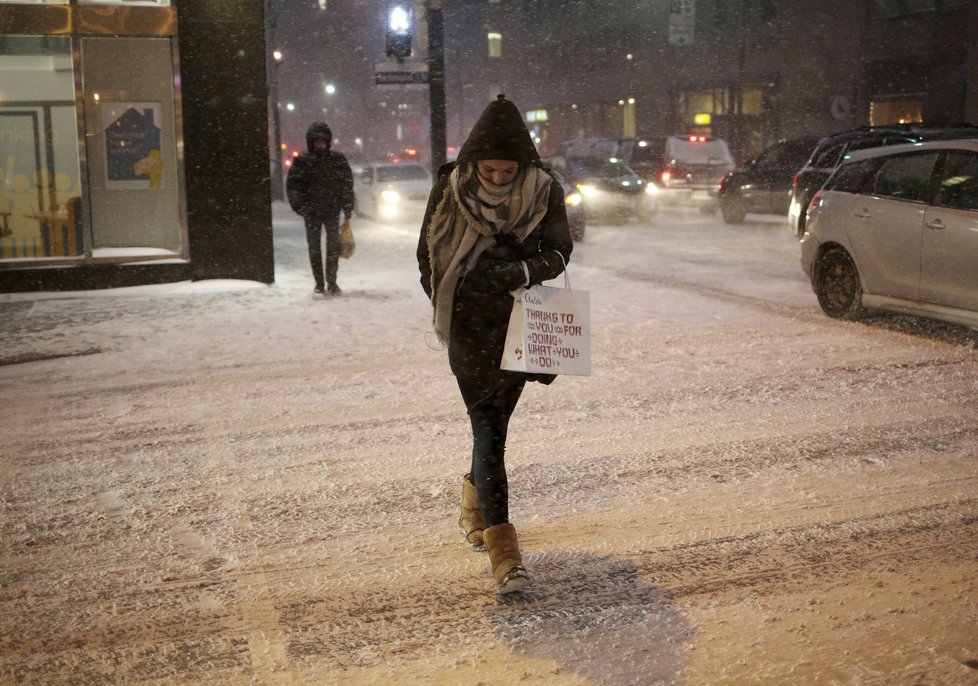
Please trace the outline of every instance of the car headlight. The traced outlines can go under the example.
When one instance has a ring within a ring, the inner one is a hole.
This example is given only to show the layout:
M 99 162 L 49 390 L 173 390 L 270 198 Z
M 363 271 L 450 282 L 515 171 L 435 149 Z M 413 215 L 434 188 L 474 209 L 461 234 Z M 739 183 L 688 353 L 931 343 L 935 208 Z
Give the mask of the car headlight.
M 565 204 L 572 207 L 579 205 L 583 200 L 581 193 L 575 191 L 568 194 L 565 198 Z
M 581 184 L 576 186 L 584 198 L 596 196 L 598 192 L 597 188 L 591 185 L 585 184 Z
M 646 183 L 644 193 L 651 196 L 657 194 L 658 190 L 657 186 L 653 183 Z
M 383 190 L 381 193 L 381 199 L 383 203 L 388 204 L 396 204 L 400 202 L 400 195 L 397 191 L 391 190 Z

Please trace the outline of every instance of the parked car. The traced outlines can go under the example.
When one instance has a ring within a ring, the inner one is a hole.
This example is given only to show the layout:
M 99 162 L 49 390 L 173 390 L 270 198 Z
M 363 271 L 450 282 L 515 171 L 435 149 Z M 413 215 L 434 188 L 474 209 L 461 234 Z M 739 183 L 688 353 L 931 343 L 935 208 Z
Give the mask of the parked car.
M 833 318 L 858 319 L 868 309 L 879 309 L 928 317 L 978 328 L 978 140 L 965 139 L 881 147 L 850 153 L 811 201 L 806 230 L 800 243 L 801 265 L 809 277 L 822 310 Z
M 567 216 L 570 233 L 573 241 L 582 241 L 585 235 L 586 221 L 582 195 L 558 169 L 554 169 L 552 161 L 544 160 L 544 166 L 549 169 L 563 189 Z
M 978 126 L 963 124 L 932 125 L 928 124 L 896 124 L 887 126 L 863 127 L 834 134 L 824 138 L 815 149 L 806 163 L 799 169 L 792 182 L 790 203 L 788 213 L 789 227 L 800 239 L 804 232 L 806 221 L 805 213 L 813 196 L 822 186 L 834 170 L 850 152 L 867 148 L 912 143 L 928 140 L 934 140 L 978 137 Z
M 691 134 L 685 135 L 651 136 L 621 139 L 616 156 L 626 163 L 657 189 L 656 197 L 660 205 L 696 207 L 704 212 L 716 212 L 719 185 L 724 176 L 736 166 L 727 144 L 723 139 Z
M 743 222 L 747 213 L 754 213 L 786 215 L 789 207 L 792 181 L 796 173 L 805 163 L 820 140 L 819 136 L 801 136 L 777 141 L 765 149 L 761 154 L 726 174 L 720 183 L 718 194 L 720 212 L 725 224 L 738 224 Z
M 354 166 L 354 189 L 356 197 L 356 212 L 358 216 L 387 220 L 412 219 L 419 218 L 423 215 L 432 186 L 432 178 L 425 166 L 416 162 L 407 162 L 395 163 L 386 162 Z
M 587 219 L 622 220 L 632 217 L 646 219 L 654 213 L 656 200 L 646 193 L 646 185 L 642 178 L 626 165 L 613 158 L 593 157 L 555 157 L 550 160 L 552 169 L 568 181 L 582 195 L 584 212 Z

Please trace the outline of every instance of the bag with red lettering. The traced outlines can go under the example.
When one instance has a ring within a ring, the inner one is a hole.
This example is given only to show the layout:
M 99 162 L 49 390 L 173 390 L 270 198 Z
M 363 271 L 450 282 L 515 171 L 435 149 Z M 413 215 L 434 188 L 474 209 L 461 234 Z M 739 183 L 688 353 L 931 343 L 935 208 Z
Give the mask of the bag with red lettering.
M 564 288 L 536 285 L 514 291 L 514 303 L 509 322 L 500 367 L 505 370 L 550 374 L 565 374 L 587 376 L 591 375 L 589 291 L 571 290 L 568 273 L 564 269 Z

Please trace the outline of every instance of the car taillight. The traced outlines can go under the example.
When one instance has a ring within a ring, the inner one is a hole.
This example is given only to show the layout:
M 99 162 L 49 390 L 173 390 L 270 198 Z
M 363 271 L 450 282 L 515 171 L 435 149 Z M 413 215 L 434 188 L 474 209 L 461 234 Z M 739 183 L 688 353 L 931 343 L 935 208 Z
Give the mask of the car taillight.
M 812 196 L 811 200 L 808 205 L 807 210 L 809 212 L 819 204 L 824 195 L 823 191 L 819 190 Z
M 793 178 L 792 181 L 791 185 L 792 189 L 793 189 L 797 188 L 798 184 L 799 177 L 800 173 L 796 173 Z
M 672 176 L 671 170 L 663 170 L 660 174 L 660 178 L 664 186 L 668 186 Z

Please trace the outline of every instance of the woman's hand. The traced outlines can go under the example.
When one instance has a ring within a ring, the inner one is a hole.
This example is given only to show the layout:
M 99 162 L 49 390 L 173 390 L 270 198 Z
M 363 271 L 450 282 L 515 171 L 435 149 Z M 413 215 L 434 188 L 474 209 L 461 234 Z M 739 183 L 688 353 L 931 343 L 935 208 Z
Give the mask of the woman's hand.
M 485 277 L 495 291 L 512 291 L 527 284 L 527 273 L 524 266 L 521 262 L 516 262 L 491 260 L 485 272 Z

